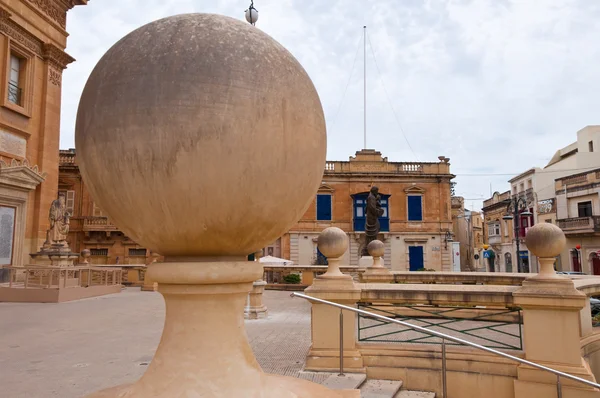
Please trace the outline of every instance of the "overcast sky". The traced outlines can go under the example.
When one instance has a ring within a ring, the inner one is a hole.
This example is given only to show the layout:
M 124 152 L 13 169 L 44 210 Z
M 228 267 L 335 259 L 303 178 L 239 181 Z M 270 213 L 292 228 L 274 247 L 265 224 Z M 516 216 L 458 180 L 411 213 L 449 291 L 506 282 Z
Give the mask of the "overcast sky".
M 600 2 L 595 0 L 373 0 L 254 0 L 260 16 L 256 27 L 272 36 L 294 54 L 310 75 L 319 93 L 325 112 L 328 131 L 328 160 L 345 160 L 363 147 L 363 70 L 362 37 L 364 24 L 372 46 L 367 46 L 367 147 L 379 150 L 392 161 L 436 161 L 439 155 L 449 156 L 452 172 L 457 175 L 457 194 L 465 197 L 467 207 L 480 208 L 482 198 L 489 197 L 491 183 L 493 191 L 507 191 L 509 178 L 533 166 L 543 167 L 557 149 L 576 140 L 576 131 L 587 125 L 600 123 Z M 77 59 L 64 73 L 61 132 L 61 148 L 73 147 L 75 116 L 82 89 L 92 69 L 103 54 L 124 35 L 148 22 L 171 15 L 194 12 L 218 13 L 241 19 L 250 2 L 246 0 L 91 0 L 87 6 L 76 7 L 68 13 L 68 53 Z

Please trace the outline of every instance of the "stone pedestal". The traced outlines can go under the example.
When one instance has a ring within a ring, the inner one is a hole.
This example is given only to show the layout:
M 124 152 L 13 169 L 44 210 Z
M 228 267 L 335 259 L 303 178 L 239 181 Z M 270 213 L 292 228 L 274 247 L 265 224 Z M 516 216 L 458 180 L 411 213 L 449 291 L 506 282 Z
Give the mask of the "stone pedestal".
M 393 275 L 390 270 L 383 265 L 382 258 L 385 249 L 382 241 L 374 240 L 369 243 L 367 249 L 373 260 L 372 264 L 366 268 L 366 271 L 361 276 L 361 281 L 368 283 L 389 283 L 393 282 Z
M 357 316 L 355 312 L 341 310 L 324 304 L 312 303 L 311 321 L 312 339 L 312 344 L 306 360 L 305 369 L 316 371 L 339 371 L 340 365 L 340 314 L 343 314 L 343 342 L 344 370 L 350 372 L 364 372 L 365 370 L 361 354 L 356 345 L 356 328 Z M 326 229 L 319 235 L 318 242 L 319 249 L 328 259 L 328 269 L 326 273 L 315 278 L 312 285 L 305 290 L 305 294 L 318 298 L 350 306 L 354 306 L 360 299 L 361 290 L 354 282 L 351 276 L 342 273 L 339 268 L 341 258 L 347 249 L 347 238 L 344 232 L 338 228 L 332 227 Z
M 591 381 L 596 380 L 581 355 L 580 340 L 580 312 L 586 302 L 586 296 L 577 290 L 570 279 L 556 274 L 553 267 L 555 255 L 561 252 L 564 242 L 562 231 L 552 224 L 539 224 L 529 230 L 527 237 L 527 247 L 539 257 L 540 273 L 524 281 L 522 287 L 513 293 L 514 303 L 523 309 L 524 346 L 527 360 Z M 518 365 L 518 378 L 515 382 L 515 398 L 557 397 L 557 378 L 555 374 L 526 365 Z M 581 383 L 561 378 L 562 390 L 562 397 L 582 398 L 591 397 L 600 397 L 600 392 Z
M 264 289 L 267 283 L 262 280 L 253 282 L 252 290 L 248 293 L 247 302 L 244 312 L 244 317 L 247 319 L 256 319 L 265 318 L 267 315 L 267 307 L 263 303 L 263 295 Z
M 331 398 L 352 397 L 357 396 L 329 390 L 320 385 L 304 380 L 264 373 L 257 362 L 247 339 L 243 326 L 243 309 L 252 284 L 262 273 L 262 267 L 256 262 L 239 261 L 235 262 L 175 263 L 159 263 L 150 265 L 149 276 L 158 283 L 158 290 L 164 297 L 166 305 L 166 316 L 163 334 L 157 351 L 145 374 L 135 383 L 109 389 L 90 395 L 89 398 L 144 397 L 237 397 L 284 398 L 316 397 Z

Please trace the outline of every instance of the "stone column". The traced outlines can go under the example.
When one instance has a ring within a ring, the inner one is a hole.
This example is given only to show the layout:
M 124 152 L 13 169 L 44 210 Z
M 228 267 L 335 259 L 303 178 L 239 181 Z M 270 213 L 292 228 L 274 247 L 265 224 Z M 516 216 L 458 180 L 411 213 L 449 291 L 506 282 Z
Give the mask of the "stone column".
M 263 276 L 261 273 L 261 278 L 253 282 L 252 290 L 248 294 L 247 303 L 244 312 L 244 317 L 247 319 L 256 319 L 265 318 L 267 315 L 267 307 L 263 303 L 263 293 L 267 282 L 263 281 Z M 260 259 L 262 256 L 262 251 L 258 251 L 254 253 L 254 261 L 260 264 Z
M 564 233 L 554 224 L 540 223 L 529 230 L 526 239 L 527 248 L 540 259 L 540 273 L 525 280 L 521 288 L 513 293 L 515 303 L 523 309 L 525 355 L 527 360 L 595 382 L 595 378 L 581 355 L 580 346 L 580 310 L 585 306 L 586 296 L 575 288 L 573 283 L 569 278 L 556 274 L 553 267 L 556 256 L 561 253 L 565 245 Z M 515 382 L 515 398 L 550 397 L 557 397 L 557 378 L 554 374 L 525 365 L 518 365 L 518 378 Z M 600 392 L 577 382 L 561 378 L 562 397 L 600 397 Z
M 343 342 L 344 370 L 350 372 L 364 372 L 364 365 L 361 355 L 356 346 L 357 338 L 355 330 L 357 320 L 355 312 L 341 310 L 324 304 L 312 303 L 311 329 L 312 333 L 312 344 L 306 360 L 305 369 L 319 371 L 334 371 L 339 369 L 340 359 L 340 310 L 343 314 Z M 315 278 L 313 284 L 305 290 L 305 294 L 318 298 L 350 306 L 354 306 L 360 299 L 360 289 L 354 282 L 351 276 L 342 273 L 339 269 L 341 258 L 348 248 L 348 239 L 346 233 L 337 227 L 331 227 L 324 230 L 318 237 L 318 250 L 328 258 L 328 269 L 326 273 Z
M 157 291 L 158 286 L 156 282 L 154 281 L 148 271 L 146 271 L 144 277 L 143 285 L 141 287 L 141 291 L 153 291 L 151 292 Z M 152 255 L 152 261 L 148 264 L 147 268 L 148 267 L 152 264 L 156 263 L 158 259 L 161 255 L 155 252 L 152 252 L 151 257 Z
M 393 275 L 389 269 L 382 264 L 382 257 L 385 251 L 384 243 L 378 240 L 373 240 L 368 244 L 367 249 L 369 254 L 373 259 L 373 264 L 367 268 L 365 272 L 361 274 L 361 281 L 368 283 L 388 283 L 393 282 Z

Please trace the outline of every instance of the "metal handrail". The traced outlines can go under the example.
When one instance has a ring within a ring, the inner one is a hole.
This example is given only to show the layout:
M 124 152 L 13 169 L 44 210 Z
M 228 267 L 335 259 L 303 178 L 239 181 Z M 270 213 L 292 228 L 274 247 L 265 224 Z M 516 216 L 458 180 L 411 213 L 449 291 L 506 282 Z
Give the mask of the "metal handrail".
M 312 302 L 316 302 L 349 311 L 384 320 L 388 322 L 394 323 L 425 333 L 442 338 L 442 362 L 444 398 L 447 398 L 446 390 L 445 347 L 445 339 L 449 340 L 487 352 L 542 370 L 555 374 L 557 377 L 557 382 L 558 398 L 562 397 L 560 377 L 563 377 L 572 380 L 600 389 L 600 384 L 563 372 L 499 351 L 449 335 L 405 322 L 390 318 L 374 313 L 325 300 L 299 293 L 294 292 L 290 296 L 303 298 Z M 342 363 L 342 358 L 339 362 Z

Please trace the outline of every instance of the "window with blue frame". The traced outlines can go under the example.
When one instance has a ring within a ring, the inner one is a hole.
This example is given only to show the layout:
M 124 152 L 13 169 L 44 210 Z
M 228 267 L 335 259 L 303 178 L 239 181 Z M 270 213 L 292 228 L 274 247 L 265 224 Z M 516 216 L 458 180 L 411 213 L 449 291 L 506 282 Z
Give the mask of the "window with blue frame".
M 332 221 L 332 196 L 329 194 L 317 194 L 316 209 L 317 216 L 317 220 L 328 221 Z
M 408 213 L 408 221 L 423 221 L 422 208 L 422 195 L 407 195 Z
M 369 193 L 353 194 L 353 221 L 354 231 L 365 231 L 366 215 L 366 204 Z M 380 194 L 380 203 L 383 210 L 383 215 L 379 217 L 380 229 L 381 232 L 389 232 L 390 225 L 389 216 L 389 195 Z

